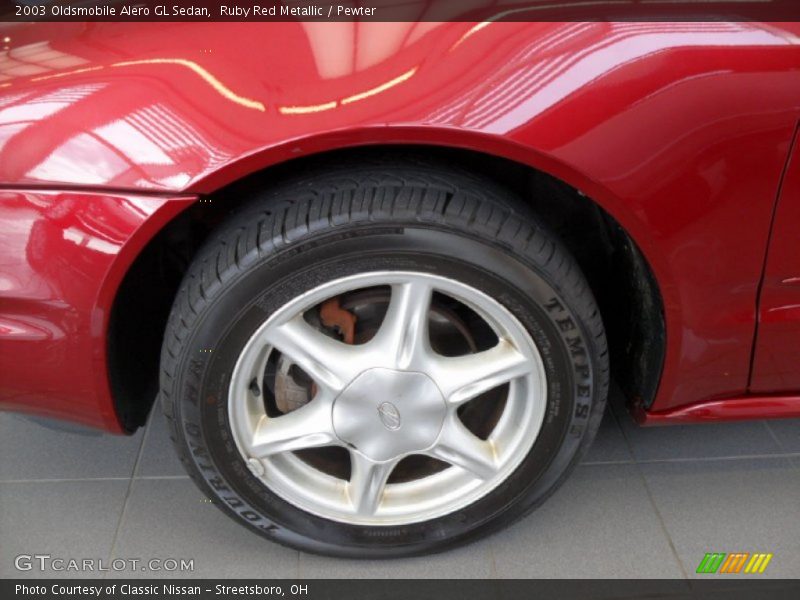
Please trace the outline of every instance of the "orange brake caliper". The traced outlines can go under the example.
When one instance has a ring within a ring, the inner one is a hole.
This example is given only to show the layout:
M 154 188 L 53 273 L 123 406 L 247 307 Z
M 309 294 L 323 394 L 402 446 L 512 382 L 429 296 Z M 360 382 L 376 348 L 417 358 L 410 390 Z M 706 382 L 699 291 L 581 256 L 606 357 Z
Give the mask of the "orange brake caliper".
M 354 342 L 355 326 L 357 318 L 355 315 L 341 307 L 339 297 L 335 297 L 326 301 L 321 305 L 320 312 L 320 318 L 323 325 L 327 327 L 336 328 L 343 337 L 343 341 L 351 346 Z

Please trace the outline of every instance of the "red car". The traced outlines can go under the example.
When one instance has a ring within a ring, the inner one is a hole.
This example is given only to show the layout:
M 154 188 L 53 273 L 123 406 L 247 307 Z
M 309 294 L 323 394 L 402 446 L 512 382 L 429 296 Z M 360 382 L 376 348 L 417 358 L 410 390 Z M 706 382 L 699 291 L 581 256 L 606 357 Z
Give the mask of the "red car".
M 195 23 L 21 24 L 3 26 L 0 67 L 0 402 L 3 408 L 72 420 L 119 434 L 142 426 L 157 396 L 182 461 L 201 489 L 233 518 L 273 540 L 314 552 L 351 556 L 397 556 L 442 550 L 500 528 L 541 504 L 567 476 L 593 440 L 613 377 L 635 417 L 642 425 L 800 416 L 800 150 L 796 140 L 800 111 L 800 24 L 747 22 L 393 23 Z

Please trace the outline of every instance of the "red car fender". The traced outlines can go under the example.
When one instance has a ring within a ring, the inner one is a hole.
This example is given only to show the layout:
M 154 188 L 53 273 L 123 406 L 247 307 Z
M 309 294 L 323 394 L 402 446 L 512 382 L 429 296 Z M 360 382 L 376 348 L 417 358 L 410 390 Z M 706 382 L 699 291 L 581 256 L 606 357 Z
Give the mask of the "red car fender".
M 171 198 L 85 192 L 0 191 L 0 222 L 5 230 L 0 239 L 0 254 L 3 258 L 0 295 L 0 408 L 70 419 L 113 432 L 123 432 L 110 391 L 107 358 L 107 334 L 111 309 L 119 286 L 128 269 L 148 241 L 170 220 L 194 201 L 193 197 L 184 195 Z
M 656 276 L 664 301 L 668 345 L 660 388 L 651 411 L 662 412 L 699 402 L 738 397 L 746 393 L 756 319 L 755 302 L 779 179 L 800 113 L 800 81 L 794 69 L 800 60 L 797 23 L 597 23 L 407 23 L 155 24 L 35 24 L 15 28 L 10 44 L 29 73 L 0 83 L 0 181 L 10 187 L 50 186 L 99 190 L 146 190 L 168 195 L 210 193 L 243 176 L 295 157 L 360 145 L 406 143 L 459 147 L 509 158 L 560 178 L 596 201 L 622 225 L 639 246 Z M 121 259 L 110 270 L 123 272 L 128 261 Z

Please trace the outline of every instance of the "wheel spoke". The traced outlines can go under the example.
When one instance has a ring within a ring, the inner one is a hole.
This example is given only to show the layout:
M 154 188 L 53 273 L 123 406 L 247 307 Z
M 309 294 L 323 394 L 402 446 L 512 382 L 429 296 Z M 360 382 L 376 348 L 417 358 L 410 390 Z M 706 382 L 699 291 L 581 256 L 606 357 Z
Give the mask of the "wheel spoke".
M 453 415 L 446 420 L 438 441 L 434 447 L 428 452 L 431 456 L 466 470 L 481 479 L 488 479 L 497 471 L 497 464 L 494 449 L 490 442 L 480 439 L 466 428 L 457 416 Z
M 398 461 L 394 460 L 385 462 L 375 462 L 354 451 L 351 451 L 351 476 L 348 486 L 348 495 L 355 511 L 361 515 L 374 515 L 378 508 L 383 497 L 387 480 Z
M 505 340 L 501 340 L 497 345 L 488 350 L 459 357 L 437 357 L 433 364 L 436 379 L 448 403 L 453 406 L 458 406 L 492 389 L 531 372 L 533 367 L 531 361 Z
M 250 451 L 254 458 L 263 458 L 278 453 L 331 445 L 339 443 L 332 426 L 332 404 L 326 397 L 315 398 L 307 404 L 289 413 L 276 417 L 262 416 L 253 435 Z
M 345 344 L 327 336 L 307 323 L 302 316 L 298 316 L 285 323 L 271 328 L 265 333 L 264 342 L 279 351 L 304 371 L 319 385 L 334 391 L 340 391 L 357 374 L 358 364 L 354 356 L 357 352 L 356 347 Z
M 394 285 L 393 284 L 388 309 L 378 332 L 373 340 L 392 363 L 384 366 L 402 369 L 408 369 L 423 361 L 429 347 L 428 332 L 428 315 L 433 291 L 429 284 L 419 281 L 413 281 Z

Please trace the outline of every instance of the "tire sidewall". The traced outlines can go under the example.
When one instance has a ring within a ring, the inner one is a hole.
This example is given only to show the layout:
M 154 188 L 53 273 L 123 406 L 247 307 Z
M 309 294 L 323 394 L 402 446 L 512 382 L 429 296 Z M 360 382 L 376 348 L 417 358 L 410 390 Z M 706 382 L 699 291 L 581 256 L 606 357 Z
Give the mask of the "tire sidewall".
M 587 435 L 598 398 L 594 341 L 570 308 L 573 303 L 542 267 L 495 243 L 441 227 L 432 228 L 415 224 L 403 226 L 363 226 L 297 241 L 269 255 L 243 257 L 238 275 L 224 282 L 224 291 L 202 309 L 185 345 L 174 384 L 174 418 L 194 475 L 230 516 L 274 540 L 317 553 L 357 556 L 386 557 L 439 551 L 498 528 L 531 510 L 549 495 L 574 464 L 591 436 Z M 318 517 L 295 507 L 272 492 L 250 472 L 235 443 L 228 419 L 228 392 L 235 363 L 249 338 L 274 312 L 299 295 L 332 280 L 365 272 L 387 270 L 419 271 L 455 279 L 473 287 L 500 302 L 525 326 L 541 355 L 547 378 L 547 401 L 542 428 L 528 455 L 511 475 L 487 495 L 456 512 L 420 523 L 381 527 L 343 524 Z

